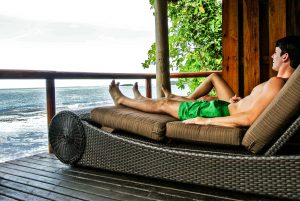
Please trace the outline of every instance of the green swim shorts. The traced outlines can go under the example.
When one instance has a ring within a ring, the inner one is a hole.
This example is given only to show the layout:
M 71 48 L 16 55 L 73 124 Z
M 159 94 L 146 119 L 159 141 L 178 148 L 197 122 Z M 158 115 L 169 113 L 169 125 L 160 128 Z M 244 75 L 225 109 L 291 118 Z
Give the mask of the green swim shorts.
M 184 120 L 193 118 L 198 117 L 198 116 L 207 118 L 220 117 L 229 116 L 230 114 L 228 110 L 228 108 L 229 102 L 224 101 L 220 100 L 207 101 L 201 100 L 197 100 L 193 102 L 182 102 L 179 107 L 178 114 L 180 120 Z

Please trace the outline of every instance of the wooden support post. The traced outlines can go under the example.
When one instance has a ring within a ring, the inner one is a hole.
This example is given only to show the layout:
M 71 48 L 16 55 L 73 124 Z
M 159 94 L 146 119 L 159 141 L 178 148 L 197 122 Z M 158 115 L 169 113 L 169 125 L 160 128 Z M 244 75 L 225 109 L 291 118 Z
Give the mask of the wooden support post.
M 164 94 L 162 92 L 160 87 L 163 85 L 167 89 L 171 91 L 170 80 L 169 59 L 168 35 L 168 28 L 167 7 L 167 0 L 155 0 L 155 20 L 156 42 L 156 67 L 157 93 L 157 97 L 163 97 Z
M 152 98 L 152 88 L 151 84 L 152 86 L 151 82 L 151 78 L 147 78 L 146 81 L 146 86 L 145 84 L 146 88 L 146 97 L 151 98 Z
M 55 86 L 54 79 L 46 79 L 46 87 L 47 105 L 47 112 L 48 128 L 49 126 L 51 121 L 55 114 Z M 52 153 L 52 148 L 50 144 L 48 144 L 48 149 L 49 153 Z
M 289 0 L 287 1 L 286 2 L 286 7 L 287 9 L 286 16 L 287 22 L 286 20 L 287 35 L 300 35 L 300 1 L 298 0 Z
M 244 47 L 243 49 L 244 55 L 243 59 L 244 69 L 244 96 L 249 95 L 253 88 L 260 83 L 260 59 L 259 36 L 259 0 L 244 0 L 243 3 L 243 43 Z
M 276 75 L 276 74 L 277 73 L 272 70 L 272 59 L 271 57 L 275 50 L 275 44 L 277 40 L 286 36 L 286 1 L 284 0 L 269 0 L 269 57 L 269 61 L 270 68 L 269 66 L 270 73 L 270 77 L 272 77 Z
M 222 28 L 223 36 L 222 40 L 223 52 L 222 75 L 223 77 L 236 94 L 239 94 L 239 33 L 238 28 L 239 30 L 238 23 L 238 0 L 223 0 L 223 4 L 222 21 L 223 23 Z

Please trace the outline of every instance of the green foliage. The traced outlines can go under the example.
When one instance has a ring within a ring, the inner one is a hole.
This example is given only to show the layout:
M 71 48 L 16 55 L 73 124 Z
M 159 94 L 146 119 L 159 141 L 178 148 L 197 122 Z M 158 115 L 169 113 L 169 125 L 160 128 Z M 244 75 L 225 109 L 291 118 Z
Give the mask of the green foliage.
M 222 4 L 220 0 L 180 0 L 175 3 L 169 3 L 168 6 L 169 28 L 169 42 L 170 64 L 170 69 L 179 70 L 179 72 L 193 72 L 217 70 L 221 70 L 222 54 Z M 183 88 L 187 84 L 192 92 L 196 88 L 203 79 L 201 78 L 188 78 L 178 80 L 177 84 L 179 88 Z M 145 69 L 152 65 L 155 65 L 156 57 L 156 46 L 154 42 L 148 52 L 148 59 L 142 64 Z M 154 0 L 149 0 L 153 10 Z

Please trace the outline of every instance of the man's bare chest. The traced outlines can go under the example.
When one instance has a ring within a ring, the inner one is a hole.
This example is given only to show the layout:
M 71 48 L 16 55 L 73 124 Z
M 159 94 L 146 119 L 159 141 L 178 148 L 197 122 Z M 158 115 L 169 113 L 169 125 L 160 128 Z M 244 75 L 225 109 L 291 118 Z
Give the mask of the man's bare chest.
M 264 83 L 262 83 L 253 88 L 252 92 L 251 92 L 250 96 L 256 97 L 261 94 L 266 83 L 265 81 Z

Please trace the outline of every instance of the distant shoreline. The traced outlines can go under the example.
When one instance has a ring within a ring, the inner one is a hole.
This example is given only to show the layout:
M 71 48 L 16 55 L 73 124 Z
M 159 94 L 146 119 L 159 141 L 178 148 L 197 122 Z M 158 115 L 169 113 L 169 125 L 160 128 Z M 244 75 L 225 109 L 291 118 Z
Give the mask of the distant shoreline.
M 120 86 L 133 86 L 133 84 L 120 84 Z

